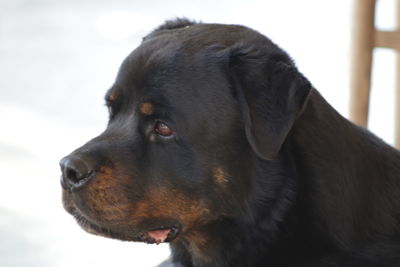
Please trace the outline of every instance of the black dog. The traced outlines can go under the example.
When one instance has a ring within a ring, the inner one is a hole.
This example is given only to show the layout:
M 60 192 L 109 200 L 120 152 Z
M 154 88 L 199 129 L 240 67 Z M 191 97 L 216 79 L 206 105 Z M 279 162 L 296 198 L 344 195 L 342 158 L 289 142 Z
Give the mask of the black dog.
M 367 131 L 356 126 L 337 113 L 299 72 L 288 55 L 265 37 L 248 28 L 234 25 L 198 24 L 180 19 L 164 24 L 144 38 L 143 43 L 123 62 L 114 86 L 107 92 L 106 101 L 110 111 L 110 119 L 106 131 L 61 161 L 64 206 L 88 232 L 118 239 L 154 243 L 169 242 L 172 250 L 171 264 L 175 266 L 387 266 L 400 266 L 400 153 Z

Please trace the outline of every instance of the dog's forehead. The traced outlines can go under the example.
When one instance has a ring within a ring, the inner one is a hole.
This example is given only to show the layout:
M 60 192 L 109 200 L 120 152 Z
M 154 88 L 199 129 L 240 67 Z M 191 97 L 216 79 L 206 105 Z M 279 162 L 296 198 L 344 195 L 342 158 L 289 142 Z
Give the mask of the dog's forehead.
M 233 42 L 239 38 L 231 34 L 229 38 L 221 36 L 225 29 L 215 26 L 209 26 L 198 29 L 190 30 L 191 27 L 182 29 L 171 33 L 161 35 L 145 41 L 124 60 L 119 72 L 116 83 L 116 88 L 124 88 L 124 96 L 131 96 L 136 99 L 140 99 L 148 95 L 162 95 L 171 100 L 178 99 L 184 96 L 187 103 L 192 97 L 187 95 L 197 95 L 196 103 L 201 101 L 201 97 L 210 94 L 226 93 L 220 91 L 228 87 L 226 76 L 223 71 L 228 59 L 223 56 L 228 53 L 226 48 Z M 234 32 L 239 30 L 232 26 L 231 30 Z

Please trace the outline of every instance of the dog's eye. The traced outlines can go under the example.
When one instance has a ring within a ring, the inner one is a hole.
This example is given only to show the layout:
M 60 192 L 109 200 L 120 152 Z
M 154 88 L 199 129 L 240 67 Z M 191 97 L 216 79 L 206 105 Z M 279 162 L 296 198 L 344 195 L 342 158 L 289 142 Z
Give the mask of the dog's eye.
M 169 137 L 173 135 L 174 133 L 165 123 L 161 122 L 157 122 L 154 129 L 157 134 L 163 137 Z

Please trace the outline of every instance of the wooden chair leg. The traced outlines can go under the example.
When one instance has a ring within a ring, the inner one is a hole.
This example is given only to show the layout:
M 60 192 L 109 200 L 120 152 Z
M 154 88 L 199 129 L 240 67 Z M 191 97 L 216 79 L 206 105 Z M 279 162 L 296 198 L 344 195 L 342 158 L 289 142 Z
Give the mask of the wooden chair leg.
M 396 78 L 396 84 L 395 111 L 396 109 L 395 118 L 395 145 L 399 150 L 400 148 L 400 47 L 397 47 L 396 51 L 397 53 L 397 57 Z M 397 15 L 396 13 L 397 19 L 397 31 L 400 32 L 400 0 L 397 0 Z
M 375 29 L 374 24 L 376 0 L 354 0 L 354 12 L 352 50 L 352 55 L 350 85 L 351 90 L 350 101 L 350 119 L 359 125 L 366 127 L 368 122 L 369 101 L 371 81 L 372 55 L 374 44 L 374 35 Z

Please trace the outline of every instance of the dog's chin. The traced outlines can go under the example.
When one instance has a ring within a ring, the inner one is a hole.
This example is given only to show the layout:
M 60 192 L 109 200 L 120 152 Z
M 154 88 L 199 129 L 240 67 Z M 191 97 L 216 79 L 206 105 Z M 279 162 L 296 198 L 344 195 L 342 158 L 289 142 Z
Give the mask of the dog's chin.
M 69 206 L 64 208 L 75 218 L 77 222 L 86 232 L 103 237 L 127 241 L 142 242 L 152 244 L 168 243 L 176 239 L 180 232 L 181 228 L 180 223 L 164 222 L 156 222 L 150 223 L 146 226 L 128 227 L 106 227 L 98 223 L 92 221 L 82 214 L 79 210 L 74 207 Z M 142 223 L 142 225 L 146 225 L 146 223 Z

